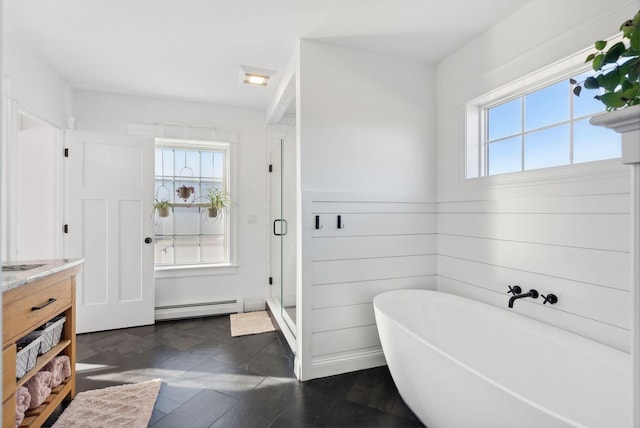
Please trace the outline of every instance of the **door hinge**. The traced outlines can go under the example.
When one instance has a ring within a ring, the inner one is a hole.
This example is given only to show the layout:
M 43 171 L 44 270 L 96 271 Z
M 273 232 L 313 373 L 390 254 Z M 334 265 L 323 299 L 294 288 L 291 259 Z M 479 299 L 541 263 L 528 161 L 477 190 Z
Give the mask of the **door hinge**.
M 269 277 L 269 285 L 272 285 L 273 283 L 273 277 Z
M 64 224 L 63 229 L 63 231 L 65 234 L 70 233 L 68 232 L 69 230 L 68 224 Z
M 273 166 L 274 165 L 270 164 L 268 166 L 268 172 L 271 172 L 269 173 L 273 172 Z
M 64 148 L 64 157 L 67 158 L 69 157 L 69 150 L 68 148 Z

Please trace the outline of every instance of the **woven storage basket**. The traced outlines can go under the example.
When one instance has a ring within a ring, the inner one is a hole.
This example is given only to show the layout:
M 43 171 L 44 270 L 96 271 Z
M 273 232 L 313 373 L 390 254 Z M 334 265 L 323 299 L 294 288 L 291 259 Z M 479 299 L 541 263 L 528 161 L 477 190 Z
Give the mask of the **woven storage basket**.
M 37 336 L 37 337 L 24 346 L 21 350 L 17 352 L 16 359 L 16 378 L 18 379 L 22 378 L 25 374 L 35 366 L 41 343 L 41 336 Z M 27 342 L 25 339 L 25 343 Z
M 62 316 L 55 318 L 51 321 L 45 324 L 44 329 L 42 330 L 41 339 L 42 337 L 39 353 L 43 354 L 47 352 L 60 342 L 61 336 L 62 331 L 67 317 Z

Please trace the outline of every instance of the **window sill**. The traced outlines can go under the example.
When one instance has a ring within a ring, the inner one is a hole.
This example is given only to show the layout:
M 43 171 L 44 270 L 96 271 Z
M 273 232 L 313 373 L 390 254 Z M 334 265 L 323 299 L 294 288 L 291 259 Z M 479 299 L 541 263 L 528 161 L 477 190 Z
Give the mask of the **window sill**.
M 201 265 L 187 265 L 165 266 L 155 267 L 155 279 L 201 276 L 220 275 L 233 274 L 237 273 L 238 265 L 228 264 L 205 264 Z

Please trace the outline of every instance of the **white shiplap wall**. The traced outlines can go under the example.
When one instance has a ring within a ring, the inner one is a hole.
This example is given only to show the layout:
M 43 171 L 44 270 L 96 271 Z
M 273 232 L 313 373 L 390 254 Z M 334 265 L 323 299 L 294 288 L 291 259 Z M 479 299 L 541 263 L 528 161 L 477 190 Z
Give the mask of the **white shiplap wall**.
M 559 302 L 553 306 L 542 304 L 543 298 L 516 300 L 513 311 L 571 331 L 625 351 L 629 350 L 630 311 L 629 306 L 630 293 L 629 282 L 630 244 L 629 193 L 617 193 L 519 199 L 498 199 L 491 201 L 471 201 L 439 203 L 438 290 L 459 294 L 502 307 L 507 308 L 508 297 L 506 293 L 508 284 L 519 284 L 524 291 L 534 288 L 543 295 L 550 293 L 558 295 Z
M 306 214 L 303 218 L 303 228 L 310 228 L 308 240 L 310 251 L 305 257 L 310 275 L 303 275 L 303 305 L 309 310 L 303 310 L 304 340 L 308 339 L 308 369 L 304 375 L 305 379 L 325 376 L 385 364 L 375 323 L 372 301 L 374 296 L 384 291 L 403 288 L 435 289 L 437 224 L 436 204 L 420 202 L 386 202 L 330 200 L 312 200 L 306 203 Z M 315 230 L 315 215 L 320 216 L 321 229 Z M 337 229 L 337 215 L 342 216 L 343 228 Z
M 516 302 L 512 311 L 582 335 L 623 350 L 629 350 L 630 306 L 630 213 L 629 172 L 616 160 L 578 164 L 469 180 L 465 180 L 465 140 L 467 132 L 476 132 L 474 127 L 467 128 L 466 103 L 518 81 L 526 85 L 525 76 L 531 77 L 594 45 L 592 41 L 613 36 L 622 22 L 638 12 L 637 0 L 561 2 L 550 0 L 538 0 L 525 5 L 437 65 L 438 172 L 438 289 L 458 294 L 507 309 L 507 284 L 519 284 L 525 289 L 534 288 L 543 294 L 554 293 L 561 299 L 556 305 L 543 305 L 541 300 L 522 299 Z M 468 73 L 468 64 L 474 64 L 474 73 Z

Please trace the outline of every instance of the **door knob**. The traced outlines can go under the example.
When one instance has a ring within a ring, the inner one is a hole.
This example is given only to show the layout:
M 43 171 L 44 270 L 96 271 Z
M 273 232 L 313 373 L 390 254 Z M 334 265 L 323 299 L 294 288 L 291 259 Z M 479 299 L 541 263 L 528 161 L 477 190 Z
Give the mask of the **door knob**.
M 148 244 L 152 243 L 152 241 L 153 241 L 151 237 L 146 237 L 144 240 L 145 243 Z

